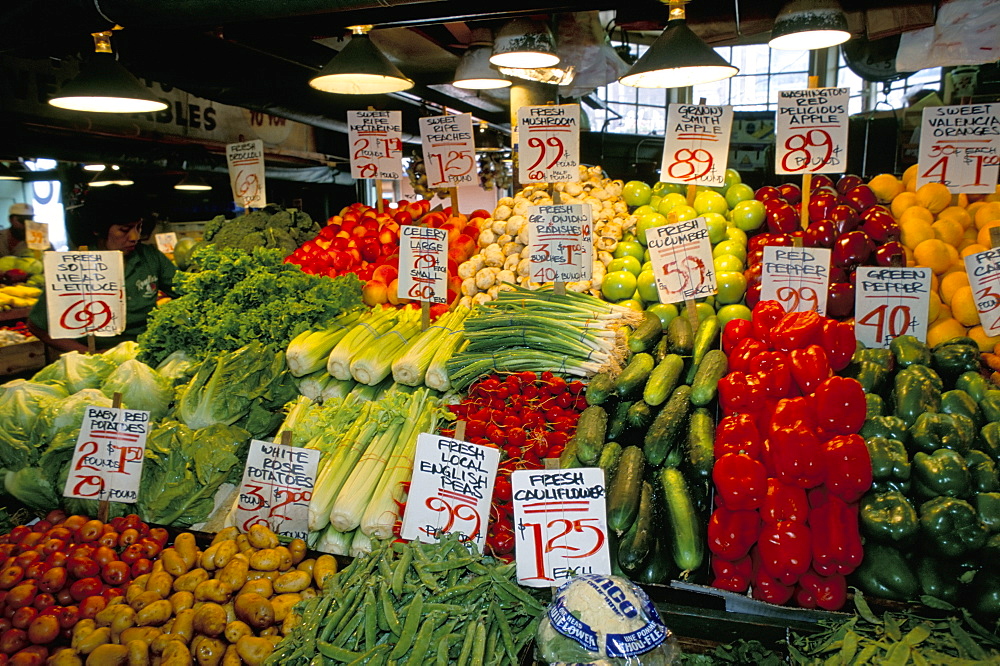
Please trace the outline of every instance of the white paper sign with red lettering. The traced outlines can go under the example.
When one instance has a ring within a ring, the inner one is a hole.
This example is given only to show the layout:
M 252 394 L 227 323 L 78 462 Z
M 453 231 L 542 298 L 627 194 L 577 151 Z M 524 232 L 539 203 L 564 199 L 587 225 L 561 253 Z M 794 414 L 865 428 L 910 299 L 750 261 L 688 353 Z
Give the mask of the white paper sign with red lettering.
M 157 248 L 161 252 L 165 254 L 169 254 L 173 252 L 177 242 L 177 237 L 175 232 L 167 232 L 165 233 L 159 233 L 154 236 Z
M 43 255 L 44 274 L 46 281 L 46 302 L 49 334 L 54 338 L 76 338 L 90 334 L 100 337 L 115 336 L 125 329 L 126 306 L 124 296 L 124 261 L 121 251 L 47 252 Z
M 458 533 L 463 540 L 473 542 L 481 553 L 484 547 L 494 483 L 499 465 L 499 451 L 495 448 L 482 446 L 446 437 L 423 433 L 418 436 L 412 476 L 400 535 L 405 539 L 433 542 L 448 534 Z
M 699 216 L 693 219 L 652 228 L 646 230 L 647 245 L 661 303 L 672 303 L 705 297 L 717 293 L 717 284 L 711 245 L 705 219 Z
M 992 336 L 1000 334 L 1000 248 L 995 248 L 990 250 L 968 255 L 964 259 L 973 296 L 980 318 L 980 322 L 987 336 Z
M 245 208 L 262 208 L 267 204 L 265 180 L 264 148 L 262 139 L 233 144 L 226 144 L 226 155 L 231 187 L 234 199 L 237 204 Z
M 399 231 L 400 255 L 399 259 L 398 292 L 400 297 L 433 303 L 447 303 L 447 293 L 448 232 L 442 229 L 412 225 L 402 225 Z
M 826 248 L 800 248 L 788 246 L 765 246 L 762 267 L 760 300 L 778 300 L 786 312 L 814 311 L 825 316 L 829 286 L 831 250 Z
M 25 228 L 26 242 L 29 249 L 36 250 L 47 250 L 51 247 L 48 235 L 48 224 L 43 222 L 39 222 L 32 220 L 25 220 Z
M 74 498 L 132 503 L 136 503 L 142 473 L 145 445 L 149 427 L 149 411 L 89 406 L 85 409 L 83 421 L 74 451 L 63 495 Z
M 478 183 L 479 178 L 476 167 L 476 150 L 473 135 L 471 114 L 456 114 L 419 118 L 419 124 L 425 167 L 429 188 L 447 188 Z
M 518 583 L 532 587 L 557 586 L 574 575 L 592 573 L 609 575 L 611 571 L 606 512 L 605 472 L 600 468 L 514 471 L 511 477 L 514 509 L 515 553 Z
M 858 267 L 855 276 L 855 338 L 869 347 L 888 347 L 892 339 L 904 335 L 912 335 L 922 341 L 926 340 L 929 315 L 929 298 L 931 279 L 931 269 L 926 267 Z
M 725 180 L 733 118 L 733 106 L 718 106 L 682 104 L 670 103 L 668 107 L 666 131 L 661 167 L 660 180 L 664 182 L 711 186 L 723 186 Z
M 776 126 L 775 174 L 840 173 L 845 172 L 849 123 L 848 112 L 849 88 L 818 88 L 801 90 L 779 91 Z
M 1000 102 L 966 105 L 928 107 L 923 109 L 918 157 L 917 187 L 933 182 L 942 183 L 953 193 L 994 193 L 1000 170 Z
M 241 484 L 236 509 L 236 522 L 239 529 L 245 532 L 254 524 L 264 524 L 277 534 L 297 538 L 305 539 L 308 535 L 308 511 L 314 488 L 320 454 L 319 450 L 288 446 L 251 439 L 250 449 Z
M 522 184 L 539 183 L 571 182 L 579 180 L 579 150 L 580 108 L 577 103 L 564 105 L 524 106 L 517 109 L 518 137 L 519 179 Z
M 528 218 L 529 258 L 531 279 L 538 283 L 583 281 L 591 278 L 593 267 L 593 233 L 592 208 L 589 203 L 568 205 L 534 206 L 529 208 Z
M 403 176 L 401 134 L 402 130 L 401 111 L 364 110 L 347 112 L 350 153 L 351 175 L 353 179 L 382 179 L 399 180 Z

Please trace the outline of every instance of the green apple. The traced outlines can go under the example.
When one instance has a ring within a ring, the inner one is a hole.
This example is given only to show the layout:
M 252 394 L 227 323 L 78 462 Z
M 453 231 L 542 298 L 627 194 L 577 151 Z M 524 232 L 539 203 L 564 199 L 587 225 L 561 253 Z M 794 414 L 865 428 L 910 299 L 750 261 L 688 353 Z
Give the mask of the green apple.
M 648 249 L 648 247 L 644 252 L 643 258 L 643 262 L 648 264 L 651 260 L 651 255 Z
M 738 203 L 733 209 L 731 215 L 734 226 L 747 232 L 759 229 L 763 224 L 765 220 L 765 208 L 763 203 L 754 199 L 749 199 Z
M 642 301 L 654 303 L 659 301 L 659 297 L 655 277 L 652 270 L 644 270 L 639 273 L 637 280 L 637 291 Z
M 734 208 L 739 202 L 752 199 L 754 198 L 754 189 L 743 183 L 736 183 L 727 190 L 725 197 L 730 208 Z
M 747 251 L 746 247 L 735 241 L 728 240 L 718 243 L 713 249 L 713 259 L 723 255 L 732 255 L 736 257 L 741 261 L 746 262 Z
M 645 249 L 642 244 L 634 240 L 634 235 L 632 240 L 623 240 L 618 243 L 613 254 L 614 258 L 620 258 L 626 256 L 631 256 L 636 258 L 641 263 Z
M 665 331 L 671 321 L 678 316 L 678 307 L 674 304 L 665 304 L 657 302 L 647 307 L 646 311 L 654 314 L 659 317 L 662 326 Z
M 730 240 L 736 241 L 744 245 L 744 248 L 748 243 L 748 237 L 745 231 L 734 226 L 728 226 L 726 233 L 727 239 Z
M 602 294 L 607 301 L 616 302 L 629 298 L 635 293 L 637 285 L 637 279 L 634 274 L 626 270 L 610 271 L 605 276 L 602 283 Z
M 722 215 L 715 213 L 706 213 L 704 216 L 707 225 L 710 243 L 715 244 L 726 239 L 727 220 Z
M 726 254 L 714 258 L 715 269 L 717 273 L 737 271 L 742 272 L 745 268 L 744 263 L 737 256 Z
M 746 290 L 747 282 L 742 272 L 735 271 L 717 272 L 716 278 L 718 291 L 716 298 L 718 303 L 726 305 L 738 303 L 743 300 Z
M 662 196 L 653 194 L 650 198 L 648 206 L 654 210 L 656 210 L 662 200 Z
M 610 273 L 621 271 L 627 271 L 636 276 L 641 272 L 641 264 L 638 258 L 631 255 L 623 255 L 625 256 L 614 258 L 608 265 L 606 270 Z
M 675 183 L 667 183 L 660 181 L 653 186 L 653 194 L 658 195 L 662 197 L 672 193 L 683 194 L 685 186 Z
M 616 304 L 624 307 L 627 307 L 641 313 L 644 309 L 643 303 L 635 299 L 626 299 L 615 302 Z
M 656 212 L 656 208 L 649 205 L 644 205 L 635 209 L 632 214 L 638 217 L 647 214 Z
M 637 216 L 637 221 L 635 229 L 635 234 L 639 242 L 644 246 L 647 244 L 646 230 L 653 228 L 663 226 L 667 224 L 667 218 L 663 215 L 657 212 L 649 212 L 642 215 Z
M 751 322 L 752 314 L 751 309 L 745 305 L 736 303 L 727 305 L 718 310 L 717 315 L 720 326 L 724 329 L 727 323 L 734 319 L 743 319 Z
M 672 212 L 678 222 L 694 219 L 700 216 L 697 210 L 691 206 L 685 205 L 677 205 L 671 212 Z
M 622 196 L 626 204 L 632 207 L 642 206 L 648 204 L 652 193 L 652 188 L 644 182 L 635 180 L 626 183 L 622 190 Z
M 729 188 L 736 184 L 740 184 L 742 181 L 739 172 L 734 169 L 729 168 L 725 171 L 724 178 L 724 186 Z
M 651 261 L 647 260 L 642 264 L 641 268 L 641 272 L 650 271 L 654 270 L 653 269 Z M 648 256 L 648 251 L 647 249 L 646 253 Z
M 697 194 L 692 205 L 699 215 L 703 215 L 708 213 L 725 214 L 729 209 L 729 205 L 725 197 L 717 192 L 711 191 L 704 191 Z
M 669 193 L 663 197 L 657 209 L 658 212 L 665 215 L 674 209 L 675 207 L 687 204 L 687 200 L 684 195 L 677 193 Z

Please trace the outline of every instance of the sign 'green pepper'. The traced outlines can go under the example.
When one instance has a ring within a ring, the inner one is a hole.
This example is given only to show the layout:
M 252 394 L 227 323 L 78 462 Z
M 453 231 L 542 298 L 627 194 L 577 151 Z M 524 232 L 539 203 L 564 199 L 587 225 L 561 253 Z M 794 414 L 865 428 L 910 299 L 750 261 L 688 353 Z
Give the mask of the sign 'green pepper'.
M 974 424 L 970 418 L 960 414 L 923 413 L 918 416 L 909 431 L 910 439 L 909 447 L 911 451 L 930 453 L 942 448 L 955 450 L 963 455 L 970 450 L 975 441 L 977 431 Z
M 895 405 L 895 415 L 901 418 L 908 426 L 913 424 L 921 414 L 929 412 L 935 413 L 940 411 L 941 401 L 941 388 L 937 387 L 917 370 L 926 366 L 911 366 L 897 373 L 895 380 L 895 387 L 893 391 L 893 398 Z
M 961 414 L 970 418 L 975 423 L 977 428 L 982 426 L 982 413 L 976 401 L 965 391 L 956 389 L 942 393 L 941 410 L 942 413 L 951 414 Z
M 918 364 L 921 365 L 930 365 L 932 359 L 930 350 L 925 343 L 914 336 L 910 335 L 904 335 L 894 338 L 890 343 L 889 348 L 893 355 L 899 367 L 903 368 Z
M 956 558 L 980 548 L 985 544 L 988 536 L 987 528 L 980 522 L 973 506 L 964 500 L 941 496 L 923 503 L 920 507 L 920 521 L 922 533 L 927 537 L 926 541 L 929 548 L 940 555 L 951 558 Z
M 942 496 L 953 498 L 962 498 L 970 496 L 970 475 L 964 459 L 958 452 L 950 449 L 939 449 L 931 454 L 920 452 L 915 454 L 912 461 L 912 476 L 913 488 L 917 496 L 926 499 Z
M 932 351 L 932 365 L 942 378 L 952 384 L 962 373 L 979 370 L 980 365 L 980 352 L 977 344 L 967 337 L 955 338 L 935 346 Z
M 911 470 L 910 461 L 905 447 L 901 441 L 884 437 L 872 437 L 865 440 L 871 461 L 873 478 L 874 481 L 884 481 L 893 480 L 905 483 L 908 489 Z
M 919 582 L 911 566 L 900 551 L 892 547 L 870 542 L 865 547 L 865 557 L 858 569 L 854 573 L 854 581 L 865 594 L 882 598 L 903 601 L 914 599 L 920 592 Z
M 980 520 L 991 534 L 1000 533 L 1000 493 L 997 492 L 977 493 L 974 499 L 975 507 Z M 992 561 L 991 566 L 995 565 L 995 561 Z
M 986 424 L 980 431 L 977 447 L 989 455 L 995 460 L 1000 459 L 1000 422 L 992 422 Z
M 892 545 L 902 545 L 911 541 L 919 531 L 919 521 L 916 510 L 907 498 L 897 490 L 874 495 L 869 493 L 862 499 L 859 516 L 862 530 L 865 536 L 880 542 Z
M 964 373 L 957 378 L 955 384 L 955 389 L 966 391 L 977 403 L 984 398 L 990 386 L 986 379 L 977 370 Z
M 908 424 L 898 417 L 894 416 L 876 416 L 868 418 L 859 433 L 863 437 L 866 439 L 873 437 L 883 437 L 900 441 L 905 444 L 908 439 Z
M 1000 481 L 994 460 L 984 452 L 977 450 L 971 450 L 965 456 L 966 464 L 970 474 L 971 489 L 973 493 L 990 493 L 1000 491 Z

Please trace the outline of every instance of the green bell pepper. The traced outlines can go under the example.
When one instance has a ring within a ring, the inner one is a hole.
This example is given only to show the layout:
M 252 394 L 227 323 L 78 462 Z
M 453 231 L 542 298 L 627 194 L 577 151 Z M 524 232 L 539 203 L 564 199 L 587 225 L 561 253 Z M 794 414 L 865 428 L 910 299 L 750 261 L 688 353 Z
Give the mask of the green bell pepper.
M 918 497 L 928 499 L 943 496 L 951 498 L 969 497 L 971 484 L 970 475 L 964 459 L 959 453 L 950 449 L 940 449 L 931 454 L 919 452 L 914 455 L 911 466 L 912 472 L 913 490 Z
M 988 536 L 987 528 L 980 522 L 975 510 L 969 502 L 951 497 L 937 497 L 921 504 L 919 512 L 922 534 L 926 537 L 925 542 L 929 549 L 945 557 L 956 558 L 980 548 L 985 544 Z
M 980 521 L 987 529 L 992 534 L 1000 533 L 1000 492 L 988 492 L 986 493 L 977 493 L 974 498 L 975 507 Z M 995 560 L 992 564 L 996 564 Z
M 982 427 L 976 446 L 989 455 L 995 460 L 1000 460 L 1000 422 L 991 422 Z
M 908 424 L 898 417 L 894 416 L 876 416 L 867 418 L 859 434 L 866 439 L 874 437 L 881 437 L 898 440 L 905 444 L 908 440 Z
M 966 391 L 977 403 L 983 399 L 990 388 L 988 381 L 977 371 L 971 371 L 964 373 L 958 377 L 955 383 L 955 389 Z
M 889 378 L 890 374 L 886 367 L 869 361 L 862 361 L 857 363 L 852 363 L 850 367 L 845 371 L 844 376 L 855 378 L 861 385 L 866 394 L 877 393 L 883 392 L 886 383 Z
M 961 569 L 953 562 L 942 560 L 932 556 L 923 555 L 917 562 L 915 569 L 921 587 L 922 593 L 953 604 L 957 603 L 960 591 L 960 583 Z
M 935 413 L 922 413 L 916 419 L 909 431 L 910 438 L 909 449 L 915 453 L 919 451 L 930 453 L 939 449 L 952 449 L 963 455 L 968 452 L 975 442 L 977 430 L 971 419 L 963 415 Z
M 941 394 L 944 390 L 944 383 L 940 376 L 932 369 L 928 366 L 920 365 L 914 365 L 905 369 L 910 376 L 920 378 L 929 383 Z
M 934 413 L 940 411 L 941 399 L 941 387 L 936 387 L 915 369 L 926 366 L 911 366 L 896 374 L 893 396 L 895 407 L 894 414 L 902 419 L 909 426 L 913 425 L 919 415 L 929 412 Z
M 993 616 L 1000 615 L 1000 572 L 984 569 L 976 574 L 974 581 L 975 599 L 972 607 L 975 612 Z
M 885 412 L 885 405 L 882 397 L 874 393 L 866 393 L 866 408 L 867 410 L 866 417 L 882 416 Z
M 956 389 L 942 393 L 941 410 L 942 413 L 951 414 L 961 414 L 970 418 L 975 424 L 977 428 L 981 427 L 983 422 L 982 412 L 974 399 L 965 391 Z
M 862 530 L 865 536 L 880 542 L 895 545 L 900 545 L 910 542 L 919 530 L 919 521 L 916 510 L 907 498 L 897 490 L 876 495 L 869 493 L 861 501 L 859 517 Z
M 965 456 L 966 465 L 970 472 L 971 489 L 973 493 L 990 493 L 1000 491 L 1000 481 L 995 463 L 992 458 L 980 450 L 971 450 Z
M 861 348 L 856 351 L 852 358 L 852 363 L 870 362 L 886 369 L 887 373 L 895 370 L 895 360 L 891 350 L 884 348 Z
M 853 575 L 853 581 L 865 594 L 885 599 L 904 601 L 915 599 L 920 591 L 919 582 L 911 566 L 900 551 L 892 547 L 874 543 L 865 543 L 864 559 Z
M 968 338 L 956 338 L 935 346 L 932 352 L 932 366 L 950 385 L 965 372 L 978 371 L 980 364 L 980 352 L 977 343 Z
M 895 358 L 897 365 L 902 368 L 917 364 L 922 365 L 930 365 L 932 360 L 931 351 L 924 342 L 911 335 L 903 335 L 893 339 L 890 343 L 889 348 Z
M 872 437 L 865 440 L 871 460 L 873 481 L 894 480 L 902 482 L 909 482 L 911 471 L 910 461 L 905 447 L 901 441 L 882 437 Z
M 979 402 L 980 409 L 986 422 L 1000 422 L 1000 390 L 988 390 L 983 398 Z

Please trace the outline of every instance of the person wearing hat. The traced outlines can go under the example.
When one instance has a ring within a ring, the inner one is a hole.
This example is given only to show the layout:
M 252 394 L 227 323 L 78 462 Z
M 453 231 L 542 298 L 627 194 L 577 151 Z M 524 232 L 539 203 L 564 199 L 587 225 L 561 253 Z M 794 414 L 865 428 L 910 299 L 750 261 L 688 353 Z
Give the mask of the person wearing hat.
M 33 219 L 33 209 L 31 205 L 23 203 L 15 203 L 9 209 L 9 216 L 10 228 L 0 230 L 0 256 L 14 255 L 19 256 L 30 256 L 32 253 L 26 243 L 26 221 Z

